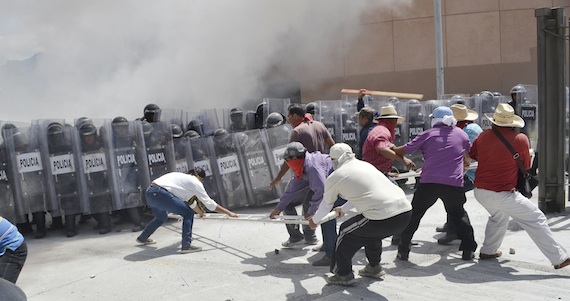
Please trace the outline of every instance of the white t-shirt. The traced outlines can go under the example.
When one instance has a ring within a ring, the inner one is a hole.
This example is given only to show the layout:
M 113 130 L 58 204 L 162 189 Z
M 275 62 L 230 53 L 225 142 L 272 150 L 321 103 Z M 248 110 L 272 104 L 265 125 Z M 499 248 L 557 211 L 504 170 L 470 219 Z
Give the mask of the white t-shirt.
M 347 212 L 354 208 L 365 217 L 371 220 L 381 220 L 389 218 L 413 209 L 411 205 L 402 189 L 393 183 L 382 173 L 369 163 L 353 158 L 340 165 L 334 172 L 330 174 L 325 183 L 325 190 L 323 200 L 313 218 L 313 222 L 318 223 L 332 208 L 334 203 L 338 195 L 347 200 L 346 204 L 342 206 L 342 211 Z
M 179 172 L 170 172 L 152 181 L 156 184 L 167 190 L 183 201 L 188 201 L 194 194 L 209 210 L 214 211 L 218 205 L 214 200 L 210 198 L 201 182 L 195 176 Z M 193 210 L 197 204 L 194 203 L 190 205 Z

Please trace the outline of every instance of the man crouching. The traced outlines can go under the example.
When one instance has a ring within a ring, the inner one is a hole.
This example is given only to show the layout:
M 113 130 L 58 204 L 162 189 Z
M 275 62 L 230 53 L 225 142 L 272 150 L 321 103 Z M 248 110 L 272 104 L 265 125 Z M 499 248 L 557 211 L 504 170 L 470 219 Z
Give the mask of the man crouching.
M 316 228 L 318 223 L 330 212 L 331 208 L 341 217 L 354 207 L 359 214 L 347 220 L 340 226 L 340 230 L 336 244 L 331 271 L 334 275 L 326 278 L 327 283 L 341 285 L 353 285 L 356 281 L 352 269 L 352 258 L 359 249 L 364 246 L 368 263 L 365 268 L 359 271 L 359 275 L 367 277 L 380 278 L 385 274 L 380 265 L 380 261 L 382 249 L 382 239 L 401 232 L 407 225 L 411 215 L 411 205 L 402 189 L 392 184 L 388 178 L 371 164 L 357 159 L 349 145 L 342 143 L 337 143 L 330 148 L 330 156 L 333 163 L 334 171 L 326 180 L 323 200 L 315 214 L 309 221 L 311 228 Z M 343 206 L 332 208 L 339 195 L 347 201 Z

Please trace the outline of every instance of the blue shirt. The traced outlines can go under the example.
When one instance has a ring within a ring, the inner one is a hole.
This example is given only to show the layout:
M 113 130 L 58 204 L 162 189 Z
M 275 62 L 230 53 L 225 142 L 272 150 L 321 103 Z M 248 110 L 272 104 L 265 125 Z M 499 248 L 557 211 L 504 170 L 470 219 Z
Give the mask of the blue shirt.
M 23 243 L 24 239 L 22 235 L 14 225 L 4 218 L 0 217 L 0 256 L 4 255 L 5 251 L 8 249 L 15 251 Z
M 361 129 L 359 139 L 359 147 L 356 154 L 356 158 L 362 160 L 362 154 L 363 146 L 367 138 L 368 134 L 376 125 L 374 122 L 370 122 L 367 124 Z
M 469 142 L 473 143 L 474 139 L 483 131 L 481 127 L 477 124 L 475 123 L 471 123 L 466 125 L 463 129 L 463 131 L 467 133 L 469 138 Z M 476 169 L 468 170 L 465 174 L 466 177 L 472 181 L 474 182 Z M 475 163 L 475 160 L 471 161 Z

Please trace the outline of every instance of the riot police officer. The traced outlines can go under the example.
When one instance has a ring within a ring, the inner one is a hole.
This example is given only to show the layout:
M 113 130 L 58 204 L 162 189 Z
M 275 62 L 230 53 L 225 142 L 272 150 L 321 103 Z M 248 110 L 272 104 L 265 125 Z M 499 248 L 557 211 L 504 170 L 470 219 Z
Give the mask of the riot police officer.
M 230 128 L 230 132 L 239 132 L 244 131 L 247 129 L 244 120 L 243 112 L 241 108 L 232 108 L 230 111 L 230 122 L 231 120 Z
M 151 123 L 160 121 L 160 118 L 161 110 L 159 106 L 155 104 L 150 104 L 146 105 L 143 111 L 144 115 L 142 119 L 140 120 L 145 121 L 146 121 Z

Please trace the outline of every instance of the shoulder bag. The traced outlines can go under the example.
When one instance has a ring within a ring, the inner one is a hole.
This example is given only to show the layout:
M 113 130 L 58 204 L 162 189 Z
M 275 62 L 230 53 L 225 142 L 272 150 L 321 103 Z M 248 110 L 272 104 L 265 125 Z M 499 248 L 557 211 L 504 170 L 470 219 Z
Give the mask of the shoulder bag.
M 538 184 L 538 179 L 534 176 L 530 175 L 524 167 L 519 155 L 513 148 L 505 138 L 500 134 L 496 128 L 493 128 L 493 131 L 497 136 L 505 145 L 509 150 L 513 156 L 513 157 L 517 162 L 519 168 L 518 173 L 517 185 L 516 189 L 524 196 L 528 198 L 532 197 L 532 191 Z

